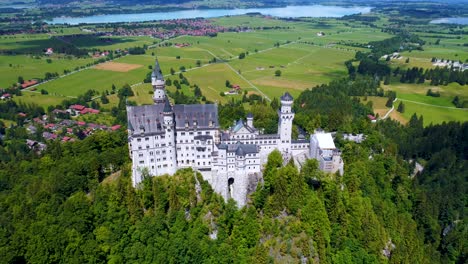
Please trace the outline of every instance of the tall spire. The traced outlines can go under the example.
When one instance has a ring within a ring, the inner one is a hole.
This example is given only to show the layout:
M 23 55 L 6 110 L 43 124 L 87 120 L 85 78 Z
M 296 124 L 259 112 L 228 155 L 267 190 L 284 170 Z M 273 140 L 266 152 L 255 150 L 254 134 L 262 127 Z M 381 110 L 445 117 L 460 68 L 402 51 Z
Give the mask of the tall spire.
M 152 78 L 156 79 L 154 80 L 159 80 L 163 81 L 164 79 L 163 75 L 162 74 L 158 60 L 159 59 L 156 59 L 154 69 L 153 67 Z
M 165 105 L 163 111 L 164 114 L 168 114 L 172 113 L 173 110 L 168 98 L 166 98 L 165 103 Z
M 158 60 L 156 59 L 151 78 L 154 93 L 153 94 L 153 100 L 155 104 L 164 103 L 165 97 L 165 84 L 164 77 L 160 68 L 160 66 Z

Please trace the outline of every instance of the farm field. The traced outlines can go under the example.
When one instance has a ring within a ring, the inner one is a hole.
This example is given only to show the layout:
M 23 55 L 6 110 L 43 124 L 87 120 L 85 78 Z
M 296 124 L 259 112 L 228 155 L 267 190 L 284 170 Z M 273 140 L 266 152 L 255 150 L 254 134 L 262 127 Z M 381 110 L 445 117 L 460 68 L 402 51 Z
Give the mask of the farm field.
M 151 45 L 158 41 L 157 39 L 148 36 L 136 37 L 122 37 L 118 36 L 104 37 L 99 37 L 92 35 L 88 36 L 83 36 L 75 37 L 71 38 L 63 37 L 65 41 L 70 43 L 79 48 L 91 49 L 108 50 L 114 50 L 121 49 L 121 50 L 133 47 L 147 45 Z
M 444 108 L 437 106 L 424 105 L 417 103 L 407 101 L 403 101 L 405 105 L 405 111 L 403 115 L 408 121 L 415 112 L 418 116 L 422 114 L 425 127 L 430 124 L 438 124 L 444 122 L 455 121 L 459 121 L 463 122 L 468 121 L 468 109 Z
M 78 58 L 68 58 L 65 56 L 52 56 L 49 58 L 53 61 L 49 64 L 46 60 L 50 57 L 42 57 L 34 58 L 33 56 L 25 55 L 7 56 L 9 55 L 0 55 L 0 87 L 4 87 L 9 86 L 18 81 L 18 77 L 21 76 L 26 80 L 37 78 L 44 78 L 45 73 L 48 72 L 62 74 L 64 70 L 73 70 L 77 67 L 83 66 L 94 61 L 93 58 L 80 59 Z
M 61 96 L 47 95 L 43 95 L 38 92 L 35 92 L 23 91 L 21 96 L 16 96 L 12 99 L 19 103 L 28 104 L 36 104 L 47 109 L 47 107 L 51 105 L 53 106 L 61 104 L 63 100 L 68 99 L 65 97 Z
M 399 105 L 399 101 L 404 101 L 406 111 L 401 115 L 408 120 L 415 113 L 418 115 L 423 115 L 424 123 L 426 125 L 451 121 L 464 121 L 468 120 L 468 110 L 456 109 L 452 102 L 453 98 L 457 96 L 466 100 L 468 97 L 468 90 L 466 86 L 462 86 L 456 83 L 452 83 L 446 86 L 432 86 L 427 83 L 423 84 L 404 84 L 399 82 L 383 86 L 385 90 L 391 90 L 396 91 L 398 100 L 395 105 Z M 438 92 L 442 95 L 439 97 L 432 97 L 426 95 L 428 89 L 430 89 L 434 92 Z
M 351 22 L 332 19 L 312 19 L 308 21 L 288 21 L 250 16 L 235 16 L 212 19 L 213 23 L 230 27 L 234 25 L 254 27 L 244 32 L 232 32 L 218 33 L 216 37 L 182 36 L 162 41 L 147 36 L 139 37 L 101 37 L 82 35 L 75 37 L 60 37 L 62 43 L 69 43 L 79 48 L 107 50 L 113 50 L 146 45 L 153 45 L 142 55 L 130 55 L 36 86 L 37 92 L 44 88 L 50 95 L 28 92 L 23 92 L 24 96 L 14 99 L 25 103 L 34 102 L 42 106 L 57 104 L 68 97 L 76 97 L 91 89 L 101 92 L 111 89 L 112 84 L 119 88 L 128 83 L 136 94 L 128 99 L 140 104 L 152 104 L 151 84 L 141 84 L 158 58 L 165 79 L 178 80 L 180 71 L 192 85 L 197 84 L 207 100 L 220 103 L 241 99 L 244 91 L 265 96 L 269 99 L 281 96 L 286 90 L 296 98 L 303 90 L 348 76 L 344 61 L 354 58 L 356 51 L 369 51 L 369 49 L 355 46 L 392 37 L 392 35 L 358 22 Z M 381 86 L 386 90 L 396 91 L 399 99 L 405 102 L 407 111 L 403 115 L 395 111 L 389 116 L 404 123 L 415 112 L 428 117 L 424 123 L 466 119 L 466 111 L 453 109 L 452 99 L 457 96 L 462 99 L 468 99 L 467 87 L 453 83 L 446 86 L 432 86 L 427 82 L 423 84 L 403 84 L 394 79 L 391 84 Z M 46 62 L 46 57 L 36 59 L 29 55 L 0 56 L 0 86 L 8 86 L 17 81 L 17 72 L 21 72 L 24 79 L 41 78 L 45 72 L 55 72 L 62 74 L 64 69 L 72 70 L 76 67 L 91 63 L 93 59 L 68 58 L 53 54 L 51 63 Z M 468 37 L 445 34 L 438 45 L 433 44 L 441 34 L 420 33 L 427 43 L 422 51 L 402 52 L 402 59 L 389 62 L 392 68 L 399 67 L 403 69 L 413 67 L 432 68 L 431 57 L 466 60 L 468 48 L 463 46 Z M 0 37 L 0 49 L 22 52 L 29 50 L 41 50 L 50 44 L 51 38 L 47 35 L 22 35 Z M 230 90 L 225 85 L 226 80 L 241 87 L 242 91 L 239 95 L 220 95 Z M 383 115 L 388 109 L 382 103 L 383 98 L 372 98 L 375 112 Z M 110 103 L 101 107 L 108 110 L 118 102 L 116 95 L 109 95 Z M 58 34 L 77 33 L 77 27 L 57 29 Z M 183 85 L 180 91 L 187 95 L 193 95 L 193 88 Z M 428 89 L 440 92 L 441 97 L 429 97 L 425 95 Z M 170 43 L 189 43 L 187 47 L 177 48 Z M 167 86 L 169 92 L 176 92 L 175 85 Z M 246 54 L 245 59 L 238 59 L 241 52 Z M 219 62 L 210 64 L 215 57 Z M 410 63 L 404 62 L 408 56 Z M 276 76 L 278 69 L 282 74 Z
M 456 95 L 462 98 L 468 99 L 468 90 L 466 86 L 459 85 L 458 83 L 451 83 L 445 86 L 443 85 L 436 86 L 430 85 L 427 81 L 423 84 L 411 84 L 395 82 L 388 85 L 381 86 L 386 90 L 392 90 L 397 92 L 397 97 L 408 96 L 412 96 L 412 98 L 407 98 L 408 100 L 415 99 L 422 102 L 427 103 L 445 106 L 454 106 L 450 103 Z M 425 96 L 429 88 L 434 92 L 439 92 L 441 95 L 441 97 L 435 97 Z M 419 95 L 419 98 L 414 96 Z M 448 105 L 446 101 L 449 101 Z

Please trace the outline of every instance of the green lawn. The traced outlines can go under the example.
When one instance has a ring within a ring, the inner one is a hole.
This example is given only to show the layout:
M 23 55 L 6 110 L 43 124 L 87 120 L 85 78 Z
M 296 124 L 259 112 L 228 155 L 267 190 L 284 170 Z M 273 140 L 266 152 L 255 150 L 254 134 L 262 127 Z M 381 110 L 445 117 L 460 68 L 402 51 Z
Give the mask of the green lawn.
M 459 121 L 463 122 L 468 121 L 468 110 L 456 109 L 450 109 L 418 104 L 406 101 L 404 101 L 405 107 L 405 111 L 403 114 L 404 117 L 409 120 L 411 116 L 415 113 L 419 116 L 419 114 L 423 116 L 424 125 L 428 125 L 432 123 L 435 124 L 451 121 Z
M 100 37 L 92 35 L 87 36 L 82 36 L 70 38 L 70 42 L 74 45 L 79 48 L 94 49 L 104 50 L 108 50 L 125 49 L 138 46 L 143 47 L 143 45 L 151 45 L 156 42 L 159 42 L 159 40 L 148 36 L 134 37 L 122 37 L 118 36 L 108 37 Z
M 46 108 L 51 105 L 53 106 L 61 104 L 63 100 L 67 99 L 66 97 L 51 95 L 43 95 L 39 93 L 33 92 L 24 91 L 23 93 L 22 91 L 22 96 L 15 96 L 14 95 L 13 100 L 20 103 L 31 104 L 36 104 L 40 106 L 44 107 L 44 109 L 48 109 Z
M 71 70 L 78 66 L 83 66 L 94 61 L 92 58 L 82 59 L 71 57 L 55 55 L 50 57 L 37 57 L 26 55 L 20 55 L 12 56 L 0 55 L 0 88 L 10 86 L 18 81 L 18 77 L 21 76 L 26 80 L 36 78 L 43 78 L 46 72 L 58 73 L 62 76 L 64 69 Z M 49 63 L 45 60 L 49 58 L 53 61 Z

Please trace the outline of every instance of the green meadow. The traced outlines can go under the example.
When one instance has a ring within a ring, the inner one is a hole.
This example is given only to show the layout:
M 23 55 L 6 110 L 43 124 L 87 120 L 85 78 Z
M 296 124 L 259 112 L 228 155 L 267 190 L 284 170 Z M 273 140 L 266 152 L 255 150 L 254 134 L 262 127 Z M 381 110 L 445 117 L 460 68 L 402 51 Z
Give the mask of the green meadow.
M 404 102 L 406 111 L 403 113 L 403 117 L 408 120 L 415 113 L 423 116 L 424 122 L 425 125 L 434 124 L 451 121 L 468 121 L 468 109 L 456 109 L 452 103 L 453 97 L 458 96 L 462 99 L 468 100 L 468 90 L 466 86 L 462 86 L 456 83 L 452 83 L 446 86 L 432 86 L 426 83 L 424 84 L 411 84 L 393 83 L 383 87 L 387 90 L 392 90 L 397 92 L 397 98 Z M 427 96 L 426 93 L 428 89 L 439 92 L 441 96 L 437 97 Z
M 52 105 L 53 106 L 61 104 L 61 103 L 67 98 L 62 96 L 48 95 L 42 95 L 40 92 L 23 91 L 21 96 L 14 96 L 13 99 L 14 100 L 19 103 L 28 104 L 36 104 L 47 109 L 47 107 Z
M 56 73 L 63 75 L 63 70 L 73 70 L 77 67 L 83 66 L 94 61 L 92 58 L 78 58 L 59 55 L 53 55 L 49 57 L 41 56 L 42 57 L 37 57 L 29 55 L 18 55 L 14 56 L 10 55 L 0 55 L 0 88 L 10 86 L 18 81 L 18 77 L 21 76 L 26 80 L 37 78 L 43 78 L 46 72 Z M 47 63 L 47 59 L 52 59 L 51 63 Z
M 115 62 L 142 66 L 127 72 L 91 68 L 39 85 L 37 90 L 46 89 L 50 95 L 28 92 L 14 100 L 46 106 L 57 104 L 67 97 L 75 97 L 91 89 L 101 92 L 111 89 L 113 83 L 119 88 L 126 84 L 131 84 L 135 95 L 129 99 L 139 104 L 152 104 L 151 85 L 141 83 L 158 57 L 165 79 L 179 80 L 179 72 L 184 68 L 183 74 L 192 85 L 197 84 L 207 100 L 222 103 L 235 99 L 241 99 L 243 95 L 219 95 L 231 90 L 225 86 L 226 80 L 241 87 L 242 91 L 264 95 L 271 99 L 281 96 L 286 90 L 296 97 L 304 90 L 348 75 L 343 61 L 352 59 L 357 51 L 369 51 L 365 46 L 368 42 L 386 39 L 393 36 L 360 22 L 321 18 L 302 21 L 290 21 L 254 16 L 233 16 L 212 19 L 213 23 L 224 26 L 247 26 L 253 28 L 244 32 L 234 32 L 218 33 L 216 37 L 182 36 L 163 41 L 149 37 L 99 37 L 88 35 L 64 39 L 79 48 L 109 50 L 123 49 L 136 46 L 151 45 L 144 55 L 130 55 L 119 58 Z M 432 86 L 427 82 L 423 84 L 402 84 L 393 79 L 390 85 L 383 85 L 384 90 L 395 90 L 399 99 L 405 102 L 406 112 L 402 115 L 392 113 L 391 117 L 403 122 L 416 113 L 424 116 L 425 124 L 454 120 L 465 121 L 468 115 L 466 111 L 453 108 L 452 100 L 456 95 L 463 99 L 468 99 L 467 87 L 453 83 L 446 86 Z M 79 59 L 53 54 L 51 63 L 46 63 L 46 57 L 35 58 L 27 55 L 0 56 L 0 86 L 8 86 L 17 81 L 19 73 L 26 79 L 43 77 L 45 72 L 57 72 L 62 75 L 64 69 L 72 70 L 93 61 L 93 58 Z M 415 67 L 432 68 L 431 57 L 462 60 L 468 59 L 468 48 L 462 45 L 468 42 L 468 36 L 457 36 L 443 32 L 439 34 L 431 33 L 417 33 L 427 42 L 422 51 L 402 52 L 403 59 L 390 61 L 392 68 L 404 68 Z M 48 35 L 31 35 L 24 34 L 13 36 L 0 36 L 0 49 L 20 52 L 44 50 L 54 40 Z M 57 27 L 56 35 L 82 33 L 78 27 Z M 109 95 L 110 103 L 102 106 L 108 110 L 118 102 L 116 95 Z M 193 88 L 183 85 L 179 91 L 193 96 Z M 425 95 L 428 89 L 440 92 L 441 97 L 429 97 Z M 189 43 L 187 47 L 178 48 L 164 43 Z M 383 17 L 376 24 L 381 26 L 389 22 Z M 168 91 L 175 92 L 177 88 L 173 85 L 167 87 Z M 238 59 L 241 52 L 246 54 L 245 59 Z M 214 58 L 218 59 L 217 63 L 208 63 Z M 387 110 L 382 107 L 377 110 L 383 113 Z M 439 36 L 443 36 L 437 45 L 435 44 Z M 318 36 L 318 32 L 323 32 L 324 36 Z M 171 68 L 177 73 L 171 75 Z M 282 74 L 276 76 L 278 69 Z M 404 62 L 410 57 L 409 63 Z
M 423 119 L 424 125 L 434 124 L 438 124 L 444 122 L 455 121 L 459 121 L 463 122 L 468 121 L 468 109 L 460 109 L 444 108 L 436 106 L 424 105 L 408 101 L 404 101 L 405 107 L 405 111 L 403 114 L 404 117 L 409 120 L 412 115 L 416 113 L 417 116 L 422 115 Z

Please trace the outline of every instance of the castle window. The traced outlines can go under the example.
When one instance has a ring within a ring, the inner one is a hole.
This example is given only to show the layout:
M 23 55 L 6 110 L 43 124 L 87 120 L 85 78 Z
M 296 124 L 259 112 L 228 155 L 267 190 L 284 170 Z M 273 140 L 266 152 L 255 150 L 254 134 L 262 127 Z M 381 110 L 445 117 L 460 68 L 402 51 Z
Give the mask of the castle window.
M 146 145 L 147 150 L 149 147 L 149 145 Z
M 153 156 L 153 151 L 152 152 L 151 150 L 150 155 Z
M 185 132 L 181 132 L 181 135 L 184 136 L 185 136 Z
M 149 141 L 149 138 L 147 137 L 146 136 L 145 141 Z
M 205 134 L 208 135 L 211 133 L 208 131 L 206 131 Z
M 142 148 L 142 146 L 138 146 L 138 149 L 141 150 Z
M 141 142 L 141 138 L 139 138 L 138 137 L 137 142 Z
M 193 135 L 193 132 L 189 132 L 189 135 Z
M 202 135 L 202 132 L 200 131 L 196 133 L 199 135 Z
M 139 163 L 142 164 L 145 162 L 142 160 L 140 160 Z
M 151 162 L 154 162 L 154 159 L 151 159 Z

